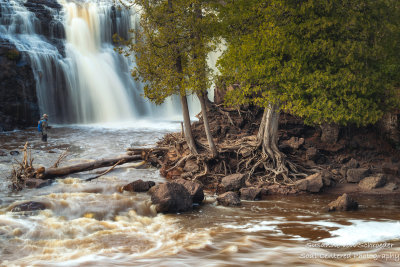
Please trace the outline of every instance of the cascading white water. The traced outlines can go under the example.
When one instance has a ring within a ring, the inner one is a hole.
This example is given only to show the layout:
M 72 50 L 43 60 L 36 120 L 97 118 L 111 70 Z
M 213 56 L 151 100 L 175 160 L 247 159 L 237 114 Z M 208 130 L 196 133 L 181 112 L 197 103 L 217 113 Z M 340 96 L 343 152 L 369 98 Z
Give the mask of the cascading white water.
M 50 114 L 52 122 L 65 123 L 85 123 L 127 121 L 147 117 L 163 119 L 180 119 L 180 106 L 175 99 L 168 99 L 164 105 L 158 108 L 143 97 L 142 85 L 132 79 L 130 72 L 134 65 L 132 58 L 126 58 L 115 51 L 112 37 L 115 33 L 126 38 L 129 38 L 129 30 L 137 26 L 138 17 L 134 10 L 120 9 L 115 7 L 113 0 L 92 0 L 88 1 L 54 0 L 45 1 L 47 6 L 36 6 L 43 3 L 30 0 L 0 0 L 0 40 L 5 39 L 15 45 L 17 49 L 25 54 L 35 76 L 38 100 L 41 112 Z M 51 18 L 48 33 L 43 28 L 43 22 L 38 18 L 44 11 L 46 16 Z M 199 111 L 199 106 L 196 99 L 189 97 L 192 114 Z
M 104 35 L 110 38 L 110 34 L 102 34 L 102 31 L 112 30 L 109 28 L 103 28 L 107 18 L 111 19 L 110 10 L 108 7 L 102 7 L 92 3 L 85 4 L 80 6 L 72 2 L 64 2 L 66 13 L 66 54 L 74 63 L 74 67 L 69 74 L 74 78 L 68 88 L 72 97 L 75 109 L 80 115 L 80 121 L 86 123 L 90 122 L 109 121 L 117 121 L 131 119 L 135 117 L 135 111 L 126 88 L 133 87 L 131 79 L 123 79 L 121 70 L 127 62 L 122 59 L 113 49 L 112 43 L 106 42 L 112 40 L 105 40 Z

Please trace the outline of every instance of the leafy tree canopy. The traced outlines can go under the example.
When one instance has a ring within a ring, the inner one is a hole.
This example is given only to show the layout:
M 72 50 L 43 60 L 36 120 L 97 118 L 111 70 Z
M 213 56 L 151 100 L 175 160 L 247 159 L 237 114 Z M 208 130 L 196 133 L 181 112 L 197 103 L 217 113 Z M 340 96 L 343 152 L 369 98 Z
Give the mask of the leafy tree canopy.
M 203 0 L 135 0 L 134 3 L 138 6 L 141 19 L 139 27 L 133 31 L 135 38 L 123 43 L 129 48 L 125 50 L 125 54 L 135 54 L 136 66 L 133 72 L 133 76 L 145 83 L 145 96 L 157 104 L 161 104 L 168 96 L 175 94 L 187 95 L 187 93 L 204 92 L 210 85 L 210 70 L 206 63 L 207 54 L 214 48 L 211 41 L 212 37 L 211 30 L 215 24 L 215 14 L 211 12 L 207 1 Z
M 223 76 L 230 84 L 239 83 L 239 89 L 231 90 L 227 96 L 227 103 L 232 104 L 252 103 L 266 108 L 269 103 L 279 104 L 280 108 L 288 112 L 302 117 L 309 123 L 331 123 L 364 125 L 377 122 L 385 112 L 399 106 L 396 88 L 399 88 L 400 74 L 398 51 L 400 51 L 400 2 L 396 0 L 237 0 L 230 0 L 220 7 L 222 34 L 227 42 L 228 47 L 219 62 L 219 68 Z

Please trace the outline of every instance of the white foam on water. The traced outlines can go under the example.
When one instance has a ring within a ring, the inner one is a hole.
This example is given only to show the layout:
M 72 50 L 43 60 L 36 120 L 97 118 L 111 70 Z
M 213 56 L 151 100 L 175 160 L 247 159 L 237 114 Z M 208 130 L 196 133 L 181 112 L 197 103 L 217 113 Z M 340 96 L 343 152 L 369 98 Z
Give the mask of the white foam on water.
M 224 228 L 231 229 L 238 229 L 242 230 L 246 232 L 251 232 L 270 231 L 280 231 L 278 230 L 277 229 L 277 224 L 279 224 L 275 221 L 261 221 L 259 222 L 251 222 L 244 225 L 239 225 L 227 224 L 223 224 Z
M 342 225 L 334 224 L 341 228 L 330 232 L 333 237 L 320 240 L 322 242 L 330 245 L 339 246 L 346 246 L 360 244 L 358 243 L 370 242 L 372 243 L 398 239 L 400 238 L 400 222 L 388 221 L 376 221 L 354 220 L 348 220 L 353 224 L 349 225 Z

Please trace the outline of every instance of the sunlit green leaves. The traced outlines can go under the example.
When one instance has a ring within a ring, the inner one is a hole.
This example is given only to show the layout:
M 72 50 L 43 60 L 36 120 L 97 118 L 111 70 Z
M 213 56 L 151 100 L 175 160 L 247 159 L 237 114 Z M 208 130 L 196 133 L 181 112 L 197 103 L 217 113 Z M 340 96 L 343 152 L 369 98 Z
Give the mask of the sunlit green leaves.
M 216 13 L 210 8 L 209 1 L 205 0 L 135 0 L 134 2 L 140 9 L 140 27 L 131 31 L 135 34 L 133 39 L 122 42 L 127 48 L 123 50 L 126 54 L 135 56 L 136 66 L 132 73 L 137 78 L 145 84 L 144 90 L 145 96 L 155 103 L 160 105 L 170 95 L 179 94 L 184 95 L 196 92 L 203 92 L 209 89 L 211 73 L 206 61 L 208 53 L 214 49 L 213 40 L 215 30 Z
M 397 107 L 399 103 L 396 91 L 400 86 L 399 68 L 400 34 L 400 2 L 396 0 L 304 0 L 300 1 L 296 0 L 231 0 L 219 9 L 221 20 L 221 32 L 229 46 L 218 63 L 222 78 L 229 84 L 240 84 L 227 94 L 227 104 L 253 103 L 266 108 L 269 102 L 279 103 L 282 110 L 301 116 L 309 123 L 335 122 L 341 124 L 353 123 L 363 125 L 376 122 L 385 112 Z

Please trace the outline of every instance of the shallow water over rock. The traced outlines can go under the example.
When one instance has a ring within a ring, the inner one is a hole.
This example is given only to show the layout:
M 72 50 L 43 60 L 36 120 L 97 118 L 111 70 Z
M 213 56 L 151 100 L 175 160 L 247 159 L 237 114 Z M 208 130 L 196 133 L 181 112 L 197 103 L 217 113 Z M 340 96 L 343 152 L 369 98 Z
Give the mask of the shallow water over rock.
M 156 213 L 147 193 L 121 192 L 120 187 L 138 179 L 160 182 L 165 181 L 156 169 L 136 169 L 127 164 L 117 168 L 105 176 L 86 183 L 83 178 L 93 177 L 98 170 L 58 180 L 50 186 L 38 189 L 27 189 L 20 192 L 9 192 L 7 177 L 12 167 L 12 163 L 22 155 L 10 151 L 19 151 L 28 140 L 36 164 L 51 166 L 65 149 L 69 148 L 70 154 L 64 164 L 90 160 L 122 154 L 128 146 L 151 146 L 167 132 L 181 129 L 179 123 L 148 123 L 144 121 L 132 125 L 55 127 L 50 134 L 48 144 L 42 143 L 35 129 L 0 134 L 0 200 L 0 266 L 26 265 L 45 266 L 248 266 L 345 266 L 397 266 L 400 261 L 400 228 L 400 197 L 361 196 L 356 199 L 360 205 L 359 211 L 330 213 L 324 211 L 325 206 L 338 196 L 331 195 L 273 196 L 264 201 L 242 201 L 241 207 L 227 207 L 217 206 L 213 196 L 206 196 L 205 204 L 188 213 L 163 215 Z M 11 212 L 14 207 L 27 201 L 36 201 L 44 204 L 47 209 L 29 212 Z

